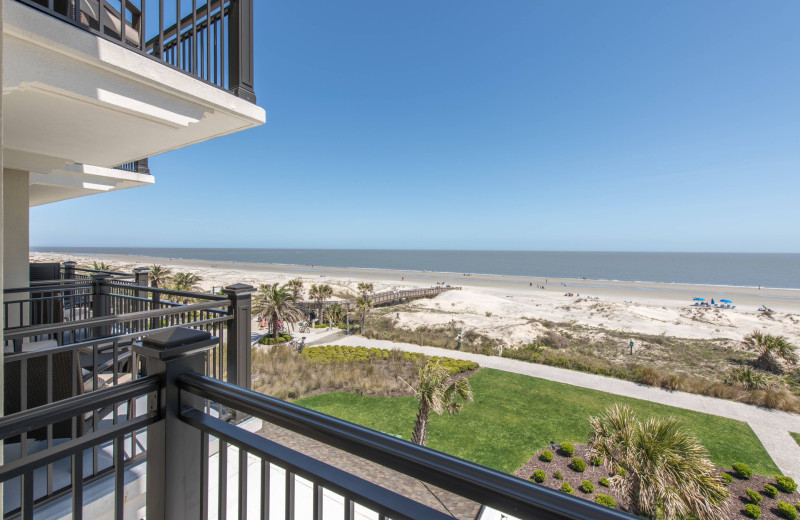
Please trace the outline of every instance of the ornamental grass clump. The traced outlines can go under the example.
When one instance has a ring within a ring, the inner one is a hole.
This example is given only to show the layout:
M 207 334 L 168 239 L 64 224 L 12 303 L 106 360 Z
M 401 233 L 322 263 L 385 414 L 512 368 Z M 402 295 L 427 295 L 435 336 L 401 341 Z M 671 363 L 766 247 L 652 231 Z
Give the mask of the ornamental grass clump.
M 594 456 L 590 458 L 590 464 L 593 466 L 597 467 L 601 466 L 603 462 L 602 457 L 598 456 Z
M 599 480 L 600 485 L 601 485 L 608 488 L 611 485 L 609 479 L 605 477 L 604 477 Z
M 615 405 L 599 416 L 590 418 L 591 434 L 589 444 L 591 456 L 600 455 L 608 467 L 623 466 L 627 471 L 627 477 L 614 476 L 611 480 L 612 487 L 626 495 L 631 512 L 640 516 L 670 520 L 691 517 L 701 520 L 715 520 L 728 517 L 726 500 L 730 494 L 710 459 L 707 449 L 673 417 L 666 419 L 654 417 L 641 422 L 629 408 Z
M 728 473 L 722 473 L 720 476 L 722 480 L 726 485 L 731 485 L 734 481 L 734 480 L 733 476 Z

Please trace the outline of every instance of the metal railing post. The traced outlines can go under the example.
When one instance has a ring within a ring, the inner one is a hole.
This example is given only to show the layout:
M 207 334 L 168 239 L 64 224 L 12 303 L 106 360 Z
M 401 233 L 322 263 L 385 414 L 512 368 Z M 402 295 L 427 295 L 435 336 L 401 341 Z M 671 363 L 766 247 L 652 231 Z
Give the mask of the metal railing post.
M 146 503 L 148 520 L 194 520 L 201 517 L 202 497 L 208 491 L 201 488 L 202 463 L 200 457 L 202 450 L 201 432 L 181 421 L 180 414 L 183 407 L 203 408 L 203 399 L 187 393 L 182 395 L 177 384 L 178 377 L 189 372 L 204 373 L 205 353 L 217 344 L 218 338 L 212 337 L 209 332 L 185 328 L 178 328 L 152 334 L 133 347 L 135 353 L 147 362 L 148 375 L 160 375 L 164 383 L 163 390 L 156 396 L 148 396 L 148 410 L 158 410 L 161 420 L 147 428 L 147 458 Z
M 135 278 L 135 285 L 139 286 L 148 287 L 149 285 L 149 279 L 150 269 L 146 267 L 138 267 L 133 270 Z M 147 310 L 147 302 L 139 299 L 134 307 L 138 311 L 143 311 Z M 138 298 L 144 299 L 148 298 L 149 291 L 145 290 L 137 290 L 134 295 Z
M 93 286 L 92 305 L 92 313 L 93 317 L 105 317 L 110 315 L 111 305 L 111 300 L 109 292 L 111 275 L 106 273 L 97 273 L 92 275 Z M 93 333 L 95 338 L 102 337 L 110 335 L 111 325 L 102 325 L 94 328 Z
M 235 95 L 252 103 L 257 102 L 254 90 L 253 25 L 253 0 L 231 0 L 230 4 L 229 19 L 230 41 L 228 58 L 229 62 L 229 90 Z
M 63 275 L 62 279 L 68 280 L 75 279 L 75 271 L 77 264 L 73 261 L 64 261 L 63 264 Z
M 228 322 L 227 345 L 227 381 L 232 384 L 251 389 L 251 333 L 252 307 L 251 296 L 256 291 L 254 287 L 244 284 L 234 284 L 223 289 L 223 293 L 227 295 L 231 302 L 230 312 L 234 318 Z

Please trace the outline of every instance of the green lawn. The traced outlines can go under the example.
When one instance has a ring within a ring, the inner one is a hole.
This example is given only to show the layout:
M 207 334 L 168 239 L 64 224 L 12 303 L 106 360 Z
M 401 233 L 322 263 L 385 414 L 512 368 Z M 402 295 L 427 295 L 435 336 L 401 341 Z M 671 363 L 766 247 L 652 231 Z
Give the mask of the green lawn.
M 800 433 L 794 433 L 790 432 L 790 434 L 795 440 L 798 444 L 799 446 L 800 444 Z
M 466 404 L 459 416 L 432 417 L 429 431 L 429 447 L 510 473 L 522 466 L 540 449 L 548 445 L 550 440 L 586 443 L 589 433 L 588 416 L 600 413 L 613 403 L 627 404 L 641 417 L 674 415 L 684 423 L 710 451 L 712 460 L 719 466 L 729 468 L 735 462 L 746 462 L 757 474 L 772 475 L 780 473 L 754 433 L 746 423 L 714 416 L 511 373 L 484 368 L 469 378 L 475 394 L 475 402 Z M 297 404 L 390 434 L 400 434 L 408 440 L 414 422 L 417 403 L 414 397 L 380 398 L 338 392 L 299 399 Z

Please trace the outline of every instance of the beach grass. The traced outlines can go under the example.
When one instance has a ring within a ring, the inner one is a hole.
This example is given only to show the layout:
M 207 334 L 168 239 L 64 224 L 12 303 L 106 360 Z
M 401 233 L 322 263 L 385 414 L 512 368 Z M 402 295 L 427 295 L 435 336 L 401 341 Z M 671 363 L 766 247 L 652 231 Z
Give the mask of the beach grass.
M 720 467 L 729 468 L 736 462 L 746 462 L 757 474 L 772 475 L 781 473 L 747 423 L 720 417 L 525 376 L 484 368 L 468 378 L 474 390 L 475 402 L 466 404 L 458 416 L 431 417 L 429 433 L 429 447 L 509 473 L 519 468 L 551 441 L 586 443 L 589 433 L 588 417 L 600 413 L 613 404 L 628 405 L 642 418 L 653 416 L 675 416 L 708 448 L 712 461 Z M 415 397 L 373 397 L 340 392 L 309 396 L 294 402 L 300 405 L 387 433 L 409 439 L 417 408 Z

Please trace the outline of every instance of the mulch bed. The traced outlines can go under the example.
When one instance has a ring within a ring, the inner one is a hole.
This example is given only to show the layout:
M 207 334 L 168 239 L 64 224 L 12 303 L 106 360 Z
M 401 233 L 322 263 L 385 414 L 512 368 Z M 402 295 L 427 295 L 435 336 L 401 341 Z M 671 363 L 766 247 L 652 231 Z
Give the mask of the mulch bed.
M 594 502 L 597 493 L 613 496 L 621 510 L 625 508 L 625 500 L 610 489 L 599 484 L 601 478 L 611 476 L 606 468 L 590 466 L 587 445 L 575 444 L 575 455 L 569 456 L 554 452 L 554 458 L 550 463 L 540 460 L 538 453 L 520 469 L 515 472 L 515 476 L 528 480 L 532 478 L 533 472 L 537 469 L 545 470 L 547 477 L 543 485 L 559 491 L 564 481 L 569 482 L 574 490 L 574 496 Z M 768 497 L 762 492 L 765 484 L 775 485 L 775 478 L 757 475 L 748 480 L 737 479 L 732 471 L 727 471 L 734 477 L 734 481 L 728 488 L 731 494 L 728 520 L 748 520 L 744 513 L 744 508 L 748 501 L 745 489 L 757 490 L 764 498 L 759 505 L 762 514 L 759 520 L 781 520 L 777 510 L 778 500 L 800 506 L 800 494 L 796 493 L 789 495 L 782 492 L 774 499 Z M 586 470 L 581 473 L 569 467 L 572 457 L 580 457 L 586 461 Z M 594 492 L 585 493 L 579 489 L 583 480 L 588 480 L 594 484 Z M 564 480 L 555 479 L 554 474 L 559 470 Z

